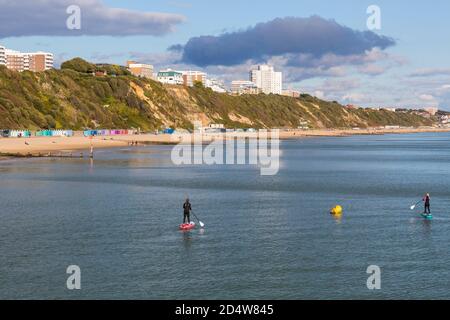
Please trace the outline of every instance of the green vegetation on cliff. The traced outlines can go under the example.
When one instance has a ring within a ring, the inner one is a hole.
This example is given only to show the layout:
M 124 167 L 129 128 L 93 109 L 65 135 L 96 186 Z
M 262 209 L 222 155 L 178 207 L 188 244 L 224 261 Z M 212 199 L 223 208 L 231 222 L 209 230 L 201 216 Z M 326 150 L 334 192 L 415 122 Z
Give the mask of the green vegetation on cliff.
M 93 72 L 100 71 L 106 71 L 108 75 L 116 75 L 114 76 L 123 75 L 131 75 L 131 74 L 126 67 L 108 64 L 93 64 L 86 61 L 80 58 L 76 58 L 62 63 L 61 68 L 63 70 L 73 70 L 82 73 L 88 73 L 92 74 Z
M 433 121 L 409 112 L 397 113 L 385 110 L 380 111 L 361 109 L 349 110 L 334 102 L 328 102 L 306 95 L 296 98 L 274 95 L 251 95 L 235 96 L 217 93 L 201 86 L 190 88 L 179 86 L 167 86 L 154 81 L 131 76 L 124 67 L 109 65 L 95 65 L 78 58 L 64 63 L 61 70 L 52 70 L 40 73 L 24 72 L 20 73 L 8 70 L 0 65 L 0 128 L 17 129 L 60 128 L 80 130 L 86 128 L 139 128 L 149 130 L 167 127 L 192 128 L 192 121 L 199 120 L 205 123 L 223 123 L 230 128 L 263 128 L 307 126 L 311 128 L 332 128 L 371 127 L 389 125 L 414 126 L 431 125 Z M 95 71 L 108 71 L 108 76 L 95 77 L 91 74 Z

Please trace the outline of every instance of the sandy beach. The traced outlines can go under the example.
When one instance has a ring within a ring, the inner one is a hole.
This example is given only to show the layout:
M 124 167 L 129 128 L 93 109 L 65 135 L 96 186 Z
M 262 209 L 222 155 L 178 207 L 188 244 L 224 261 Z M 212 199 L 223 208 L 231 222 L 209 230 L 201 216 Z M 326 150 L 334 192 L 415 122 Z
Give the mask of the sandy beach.
M 184 139 L 188 139 L 190 134 L 162 134 L 158 135 L 152 134 L 143 134 L 141 135 L 88 137 L 79 136 L 71 137 L 42 137 L 20 138 L 0 138 L 0 160 L 6 157 L 17 156 L 50 156 L 67 155 L 76 151 L 86 150 L 88 153 L 92 144 L 94 149 L 102 148 L 121 147 L 130 145 L 132 142 L 140 144 L 175 144 Z M 363 135 L 384 134 L 399 134 L 429 132 L 450 132 L 450 128 L 420 128 L 416 129 L 366 129 L 354 130 L 350 129 L 346 130 L 303 130 L 281 131 L 279 135 L 281 139 L 292 139 L 308 137 L 333 136 Z M 236 132 L 232 134 L 227 134 L 227 137 L 238 137 L 242 138 L 246 137 L 255 136 L 255 133 Z M 219 134 L 204 134 L 202 138 L 204 143 L 224 136 Z

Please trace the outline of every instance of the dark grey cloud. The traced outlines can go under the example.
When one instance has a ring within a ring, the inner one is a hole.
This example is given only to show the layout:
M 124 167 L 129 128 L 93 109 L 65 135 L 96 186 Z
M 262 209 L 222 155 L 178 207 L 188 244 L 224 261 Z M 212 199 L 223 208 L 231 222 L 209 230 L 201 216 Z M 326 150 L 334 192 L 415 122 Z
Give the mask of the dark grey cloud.
M 174 52 L 183 52 L 184 46 L 180 44 L 175 44 L 177 45 L 173 45 L 166 49 L 169 51 Z
M 175 25 L 182 23 L 185 19 L 182 15 L 165 13 L 142 12 L 125 9 L 108 7 L 100 0 L 22 0 L 18 1 L 6 0 L 0 0 L 0 38 L 26 36 L 74 36 L 85 35 L 98 36 L 102 35 L 113 36 L 147 35 L 160 36 L 173 31 Z M 69 15 L 66 11 L 70 5 L 78 5 L 81 10 L 81 30 L 69 30 L 66 26 L 66 22 Z
M 267 60 L 268 57 L 283 55 L 302 55 L 308 57 L 320 58 L 325 55 L 330 54 L 337 56 L 351 56 L 360 55 L 375 48 L 385 49 L 397 43 L 391 38 L 376 34 L 370 31 L 358 31 L 339 24 L 333 20 L 327 20 L 318 16 L 313 16 L 308 18 L 290 17 L 280 18 L 264 23 L 260 23 L 245 30 L 214 36 L 203 36 L 191 38 L 184 47 L 182 62 L 194 64 L 198 66 L 222 65 L 229 66 L 243 63 L 248 60 L 252 60 L 256 62 Z M 294 57 L 287 64 L 292 66 L 305 62 Z

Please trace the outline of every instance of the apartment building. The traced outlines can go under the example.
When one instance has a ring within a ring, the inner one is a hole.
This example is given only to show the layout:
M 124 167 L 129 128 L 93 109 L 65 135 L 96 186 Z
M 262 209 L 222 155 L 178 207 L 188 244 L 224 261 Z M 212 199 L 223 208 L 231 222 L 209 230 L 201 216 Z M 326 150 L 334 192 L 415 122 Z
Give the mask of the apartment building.
M 27 53 L 23 53 L 15 50 L 5 49 L 5 60 L 7 68 L 13 70 L 21 72 L 24 71 L 41 72 L 53 68 L 53 54 L 44 52 Z
M 21 72 L 25 70 L 25 64 L 29 65 L 30 64 L 25 61 L 25 57 L 21 52 L 13 50 L 7 49 L 5 50 L 6 64 L 6 65 L 8 69 L 17 71 Z
M 6 66 L 6 48 L 2 46 L 0 46 L 0 65 L 2 65 Z
M 261 89 L 263 93 L 268 94 L 282 94 L 282 72 L 275 72 L 273 66 L 265 65 L 259 65 L 254 69 L 250 71 L 250 81 L 256 84 L 257 87 Z
M 206 79 L 206 82 L 205 87 L 209 88 L 215 92 L 222 93 L 226 93 L 227 91 L 223 82 L 217 79 Z
M 199 71 L 179 71 L 182 73 L 183 77 L 183 81 L 185 86 L 189 86 L 190 87 L 194 86 L 195 83 L 202 83 L 205 87 L 206 85 L 207 74 L 203 72 Z
M 247 80 L 236 80 L 231 82 L 231 91 L 232 93 L 237 95 L 246 94 L 258 94 L 262 92 L 263 91 L 259 88 L 258 88 L 256 84 L 251 81 Z
M 428 107 L 424 109 L 426 112 L 433 116 L 437 114 L 436 113 L 440 110 L 436 107 Z
M 287 90 L 283 90 L 282 93 L 283 96 L 287 96 L 296 98 L 300 97 L 301 93 L 300 91 L 289 89 L 285 89 Z
M 44 52 L 37 52 L 33 53 L 26 53 L 26 60 L 28 60 L 28 66 L 26 63 L 24 67 L 28 67 L 27 71 L 28 70 L 35 72 L 39 72 L 52 69 L 53 67 L 54 61 L 53 54 Z
M 153 79 L 153 72 L 154 68 L 153 65 L 148 64 L 144 64 L 138 63 L 134 61 L 127 61 L 127 67 L 130 72 L 135 76 L 144 78 Z
M 175 71 L 171 69 L 167 69 L 165 70 L 161 70 L 157 75 L 157 80 L 161 82 L 162 83 L 169 84 L 182 85 L 184 84 L 184 80 L 183 75 L 181 72 Z

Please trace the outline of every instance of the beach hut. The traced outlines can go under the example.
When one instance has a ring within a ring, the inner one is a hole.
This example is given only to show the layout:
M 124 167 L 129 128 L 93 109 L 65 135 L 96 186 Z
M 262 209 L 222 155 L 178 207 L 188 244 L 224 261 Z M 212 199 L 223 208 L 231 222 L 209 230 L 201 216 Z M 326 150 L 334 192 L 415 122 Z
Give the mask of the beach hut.
M 35 133 L 35 136 L 40 137 L 61 137 L 66 136 L 64 137 L 69 137 L 73 136 L 73 131 L 71 130 L 40 130 Z
M 98 135 L 101 136 L 108 136 L 110 134 L 110 130 L 98 130 Z
M 51 135 L 54 137 L 59 137 L 64 136 L 64 131 L 62 130 L 51 130 Z
M 51 134 L 51 130 L 40 130 L 35 133 L 35 136 L 40 137 L 49 137 L 53 134 Z
M 31 137 L 31 132 L 27 130 L 9 130 L 9 137 Z
M 73 136 L 73 131 L 71 130 L 52 130 L 51 132 L 52 136 L 66 137 L 70 137 Z
M 86 130 L 83 132 L 84 136 L 88 137 L 91 136 L 97 136 L 97 130 Z
M 74 136 L 74 134 L 73 130 L 66 130 L 65 129 L 64 134 L 66 137 L 70 137 Z

